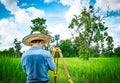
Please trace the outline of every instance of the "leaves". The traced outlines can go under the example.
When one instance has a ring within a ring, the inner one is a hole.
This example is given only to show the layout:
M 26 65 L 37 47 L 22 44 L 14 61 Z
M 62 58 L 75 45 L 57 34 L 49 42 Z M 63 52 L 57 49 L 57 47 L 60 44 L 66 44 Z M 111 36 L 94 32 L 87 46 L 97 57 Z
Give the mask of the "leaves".
M 71 40 L 67 39 L 68 40 L 64 40 L 60 41 L 60 47 L 62 51 L 62 52 L 64 55 L 64 57 L 71 57 L 76 54 L 72 54 L 74 53 L 73 50 L 72 44 Z
M 33 23 L 33 26 L 31 26 L 31 31 L 32 29 L 31 34 L 35 31 L 38 31 L 42 33 L 43 34 L 44 34 L 48 35 L 49 33 L 46 29 L 46 24 L 45 26 L 46 19 L 42 18 L 38 18 L 40 17 L 36 18 L 30 21 Z
M 106 32 L 104 32 L 104 36 L 108 36 L 108 33 Z
M 109 37 L 107 31 L 105 31 L 109 28 L 104 25 L 106 23 L 102 22 L 103 18 L 102 20 L 103 17 L 96 15 L 95 16 L 95 11 L 92 5 L 91 7 L 90 5 L 89 10 L 86 10 L 86 8 L 83 9 L 80 15 L 76 16 L 75 14 L 75 16 L 72 20 L 69 26 L 69 28 L 74 29 L 77 27 L 77 29 L 76 33 L 80 33 L 78 38 L 80 38 L 77 41 L 81 44 L 78 44 L 80 48 L 79 50 L 84 49 L 85 46 L 86 47 L 84 51 L 85 53 L 85 51 L 89 53 L 89 49 L 92 45 L 94 42 L 94 45 L 98 45 L 98 49 L 103 49 L 104 44 L 106 44 L 103 42 L 107 41 L 110 43 L 106 45 L 108 45 L 108 48 L 112 48 L 113 44 L 111 43 L 114 42 L 110 39 L 113 39 Z M 74 40 L 75 42 L 76 40 L 76 39 Z M 84 44 L 84 47 L 83 46 Z

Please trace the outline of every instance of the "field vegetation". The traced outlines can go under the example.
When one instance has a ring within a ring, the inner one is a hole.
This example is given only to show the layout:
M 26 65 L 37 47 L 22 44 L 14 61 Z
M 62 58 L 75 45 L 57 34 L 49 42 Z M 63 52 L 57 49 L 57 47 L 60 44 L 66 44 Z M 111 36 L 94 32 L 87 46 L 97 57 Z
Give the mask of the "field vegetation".
M 74 83 L 120 83 L 120 57 L 114 57 L 110 58 L 110 57 L 108 58 L 90 58 L 89 60 L 85 60 L 77 58 L 64 58 L 68 69 L 72 79 Z M 20 58 L 1 57 L 0 58 L 0 83 L 25 83 L 26 77 L 26 76 L 22 69 L 20 61 Z M 57 83 L 68 83 L 68 82 L 62 63 L 60 58 L 59 61 L 58 70 Z M 49 71 L 50 83 L 54 83 L 54 79 L 53 72 L 51 71 Z

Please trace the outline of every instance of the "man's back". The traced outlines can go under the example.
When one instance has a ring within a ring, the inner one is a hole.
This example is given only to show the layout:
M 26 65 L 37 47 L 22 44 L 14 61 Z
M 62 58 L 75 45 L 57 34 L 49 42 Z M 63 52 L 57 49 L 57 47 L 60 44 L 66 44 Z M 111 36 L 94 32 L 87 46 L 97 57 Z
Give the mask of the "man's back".
M 55 65 L 53 61 L 52 62 L 52 57 L 50 53 L 50 52 L 47 51 L 42 49 L 42 48 L 38 46 L 34 46 L 30 48 L 27 52 L 23 54 L 21 61 L 23 68 L 23 70 L 26 72 L 27 76 L 27 82 L 34 82 L 41 81 L 45 81 L 49 80 L 48 76 L 48 72 L 49 68 L 51 70 L 55 70 Z

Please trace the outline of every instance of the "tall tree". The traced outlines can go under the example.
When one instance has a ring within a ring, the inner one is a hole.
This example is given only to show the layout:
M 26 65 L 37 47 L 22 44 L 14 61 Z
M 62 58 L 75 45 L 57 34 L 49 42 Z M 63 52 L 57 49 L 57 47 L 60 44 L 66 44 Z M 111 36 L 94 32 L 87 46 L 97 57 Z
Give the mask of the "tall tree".
M 47 31 L 49 30 L 46 30 L 46 24 L 45 26 L 46 19 L 42 18 L 38 18 L 40 17 L 36 18 L 32 20 L 31 21 L 33 25 L 32 27 L 31 25 L 32 32 L 31 30 L 31 35 L 34 31 L 38 31 L 42 33 L 43 34 L 49 35 L 47 34 L 51 33 Z
M 69 26 L 69 28 L 77 30 L 76 31 L 76 33 L 78 33 L 81 40 L 80 41 L 81 45 L 80 43 L 80 47 L 79 51 L 83 50 L 82 51 L 82 54 L 84 50 L 85 53 L 87 58 L 87 60 L 90 55 L 90 48 L 93 44 L 94 42 L 94 45 L 98 47 L 99 51 L 99 52 L 103 50 L 102 49 L 106 48 L 103 46 L 105 46 L 104 44 L 106 40 L 107 42 L 108 48 L 110 48 L 109 52 L 110 51 L 112 51 L 113 47 L 113 41 L 112 37 L 109 36 L 106 30 L 109 28 L 107 27 L 106 27 L 103 21 L 103 17 L 101 17 L 97 15 L 96 14 L 94 10 L 93 6 L 90 6 L 88 10 L 85 7 L 80 14 L 81 15 L 76 16 L 78 15 L 75 15 L 71 22 Z
M 15 52 L 19 58 L 21 55 L 21 51 L 20 53 L 21 47 L 21 42 L 17 40 L 19 39 L 15 38 L 14 41 L 15 47 L 14 45 L 15 51 Z

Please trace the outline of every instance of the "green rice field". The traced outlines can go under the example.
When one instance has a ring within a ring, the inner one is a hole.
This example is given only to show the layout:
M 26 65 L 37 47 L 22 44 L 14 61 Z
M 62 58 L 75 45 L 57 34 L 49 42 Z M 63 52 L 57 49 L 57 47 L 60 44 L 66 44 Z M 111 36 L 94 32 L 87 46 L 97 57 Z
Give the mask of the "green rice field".
M 81 59 L 77 58 L 64 58 L 66 64 L 71 77 L 73 81 L 73 83 L 120 83 L 120 57 L 112 57 L 104 58 L 106 57 L 102 57 L 98 58 L 90 58 L 88 61 L 86 60 Z M 26 76 L 22 69 L 20 62 L 20 58 L 1 57 L 0 55 L 0 83 L 25 83 L 26 79 Z M 69 83 L 64 70 L 61 59 L 59 59 L 58 69 L 57 82 L 58 83 Z M 50 79 L 49 83 L 54 83 L 54 79 L 53 72 L 51 71 L 49 71 L 49 76 L 51 80 Z

